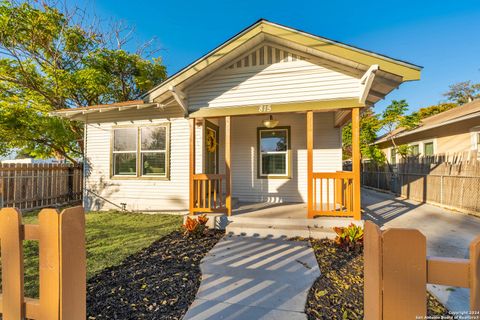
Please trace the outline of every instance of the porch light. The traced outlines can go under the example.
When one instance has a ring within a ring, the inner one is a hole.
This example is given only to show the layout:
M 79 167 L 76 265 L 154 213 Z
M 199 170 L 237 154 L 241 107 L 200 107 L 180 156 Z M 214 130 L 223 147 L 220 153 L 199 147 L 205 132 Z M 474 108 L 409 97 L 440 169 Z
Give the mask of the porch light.
M 269 119 L 263 120 L 262 122 L 264 126 L 271 129 L 271 128 L 275 128 L 278 124 L 279 122 L 278 120 L 274 120 L 272 114 L 271 116 L 270 114 Z

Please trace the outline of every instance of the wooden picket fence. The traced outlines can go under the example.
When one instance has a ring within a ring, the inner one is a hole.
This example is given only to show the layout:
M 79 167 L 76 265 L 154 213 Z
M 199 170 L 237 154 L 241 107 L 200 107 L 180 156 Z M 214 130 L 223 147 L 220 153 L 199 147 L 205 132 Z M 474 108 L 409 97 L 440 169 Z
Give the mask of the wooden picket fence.
M 392 228 L 382 231 L 373 223 L 369 221 L 365 223 L 364 246 L 364 314 L 366 320 L 393 319 L 426 319 L 427 309 L 427 300 L 426 287 L 427 283 L 434 284 L 470 288 L 470 308 L 473 315 L 477 315 L 480 310 L 480 236 L 470 243 L 470 259 L 460 259 L 437 257 L 426 257 L 426 238 L 420 231 L 413 229 Z
M 83 176 L 83 169 L 81 165 L 59 164 L 0 164 L 0 207 L 15 207 L 24 210 L 32 210 L 47 207 L 78 203 L 82 198 Z
M 401 160 L 395 165 L 380 165 L 370 162 L 363 162 L 361 178 L 363 186 L 389 191 L 411 200 L 429 203 L 477 215 L 480 211 L 480 159 L 475 152 L 464 152 L 466 153 L 443 154 L 421 157 L 411 157 Z
M 38 216 L 39 225 L 22 224 L 22 216 L 19 210 L 12 208 L 4 208 L 0 210 L 0 247 L 2 275 L 2 293 L 0 297 L 0 313 L 4 320 L 35 319 L 46 320 L 84 320 L 86 316 L 86 262 L 85 239 L 85 215 L 82 207 L 75 207 L 63 210 L 60 214 L 56 209 L 42 209 Z M 39 241 L 39 299 L 24 298 L 24 265 L 23 240 L 34 240 Z

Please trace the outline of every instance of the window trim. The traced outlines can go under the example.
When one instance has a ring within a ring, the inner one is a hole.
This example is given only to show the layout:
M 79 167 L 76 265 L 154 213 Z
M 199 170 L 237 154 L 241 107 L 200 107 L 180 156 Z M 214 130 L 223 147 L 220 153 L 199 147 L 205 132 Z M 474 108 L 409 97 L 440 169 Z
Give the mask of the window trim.
M 115 180 L 170 180 L 170 145 L 171 141 L 170 130 L 170 122 L 163 122 L 161 123 L 143 124 L 123 125 L 113 126 L 111 127 L 110 150 L 110 179 Z M 142 160 L 142 153 L 157 152 L 157 151 L 146 150 L 142 152 L 141 147 L 141 129 L 147 127 L 166 127 L 166 134 L 165 151 L 161 151 L 165 153 L 165 175 L 143 175 Z M 132 151 L 129 153 L 136 153 L 137 156 L 136 161 L 136 175 L 114 175 L 114 161 L 113 157 L 114 151 L 114 133 L 116 129 L 127 129 L 130 128 L 137 128 L 137 138 L 136 151 Z
M 398 161 L 398 152 L 397 154 L 396 149 L 393 145 L 391 148 L 390 146 L 389 153 L 389 161 L 391 165 L 396 165 Z M 396 162 L 392 162 L 392 159 L 394 153 L 395 161 Z
M 480 159 L 480 126 L 475 126 L 470 129 L 471 141 L 471 146 L 470 150 L 475 152 L 476 150 L 477 154 L 477 159 Z
M 291 179 L 291 130 L 291 126 L 278 126 L 274 128 L 261 127 L 257 127 L 257 153 L 256 151 L 257 159 L 257 179 Z M 270 174 L 262 174 L 262 163 L 261 154 L 262 156 L 261 147 L 261 131 L 272 131 L 275 130 L 287 130 L 287 149 L 285 153 L 286 155 L 286 175 Z
M 135 164 L 136 164 L 135 168 L 135 172 L 134 174 L 122 175 L 116 175 L 116 177 L 137 177 L 138 175 L 138 154 L 139 142 L 138 135 L 139 133 L 137 129 L 136 136 L 137 134 L 135 141 L 135 150 L 129 151 L 115 151 L 115 130 L 122 130 L 135 129 L 132 127 L 118 127 L 120 128 L 116 128 L 112 129 L 112 133 L 111 154 L 111 162 L 112 174 L 114 174 L 115 170 L 115 162 L 114 155 L 117 154 L 134 154 L 136 155 Z
M 411 151 L 413 147 L 416 146 L 418 147 L 418 152 L 417 154 L 413 154 L 412 152 L 411 156 L 417 156 L 415 157 L 421 156 L 421 145 L 419 142 L 416 142 L 412 143 L 408 144 L 408 145 Z
M 427 156 L 434 156 L 437 152 L 437 148 L 436 144 L 435 139 L 430 139 L 426 140 L 423 140 L 421 141 L 422 145 L 421 155 L 424 157 Z M 425 152 L 425 144 L 429 144 L 427 143 L 432 143 L 433 149 L 433 154 L 431 155 L 426 155 Z

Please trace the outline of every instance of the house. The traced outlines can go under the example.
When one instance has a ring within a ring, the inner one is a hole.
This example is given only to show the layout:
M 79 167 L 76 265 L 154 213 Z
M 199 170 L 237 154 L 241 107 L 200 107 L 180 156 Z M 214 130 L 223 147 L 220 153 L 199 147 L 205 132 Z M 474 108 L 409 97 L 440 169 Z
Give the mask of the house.
M 292 203 L 306 203 L 305 217 L 320 215 L 360 217 L 359 115 L 362 109 L 377 102 L 405 81 L 419 80 L 421 68 L 415 65 L 261 19 L 242 31 L 146 93 L 141 100 L 57 111 L 56 115 L 85 122 L 85 207 L 90 210 L 110 209 L 124 205 L 129 210 L 188 210 L 192 212 L 214 212 L 231 214 L 236 203 L 273 203 L 277 205 Z M 349 121 L 353 122 L 353 172 L 342 172 L 342 152 L 341 127 Z
M 446 154 L 470 152 L 478 153 L 480 149 L 480 99 L 478 99 L 460 106 L 426 118 L 422 119 L 419 126 L 411 130 L 400 128 L 392 133 L 396 145 L 408 145 L 412 155 L 428 156 L 436 154 Z M 385 135 L 374 141 L 385 154 L 389 162 L 393 164 L 397 163 L 400 157 L 397 153 L 391 141 L 391 135 Z
M 48 159 L 44 159 L 24 158 L 20 158 L 18 159 L 9 159 L 1 160 L 0 163 L 3 164 L 56 164 L 65 163 L 65 160 L 59 160 L 52 158 Z

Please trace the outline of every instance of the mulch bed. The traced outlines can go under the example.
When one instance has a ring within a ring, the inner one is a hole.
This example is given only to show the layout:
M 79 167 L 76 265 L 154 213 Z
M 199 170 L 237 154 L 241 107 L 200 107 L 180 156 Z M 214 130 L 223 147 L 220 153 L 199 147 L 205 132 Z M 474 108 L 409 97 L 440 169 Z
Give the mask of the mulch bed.
M 144 250 L 129 257 L 120 265 L 106 269 L 88 280 L 87 287 L 87 309 L 88 319 L 181 319 L 194 299 L 201 280 L 200 261 L 225 233 L 221 231 L 209 230 L 206 235 L 195 238 L 187 238 L 180 232 L 174 232 L 157 241 Z
M 306 313 L 309 319 L 363 319 L 363 256 L 362 247 L 360 250 L 347 252 L 338 246 L 331 240 L 326 239 L 320 240 L 312 239 L 310 241 L 315 253 L 320 268 L 321 274 L 312 287 L 307 298 Z M 428 315 L 448 315 L 448 310 L 432 296 L 428 293 Z

